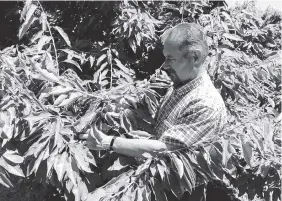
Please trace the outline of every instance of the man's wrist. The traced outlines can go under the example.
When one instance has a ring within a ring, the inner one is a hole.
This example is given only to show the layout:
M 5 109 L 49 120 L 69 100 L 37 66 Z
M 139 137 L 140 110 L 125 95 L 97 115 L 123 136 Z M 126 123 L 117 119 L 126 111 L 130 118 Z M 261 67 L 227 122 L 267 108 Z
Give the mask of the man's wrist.
M 105 149 L 109 150 L 107 149 L 110 149 L 110 145 L 113 138 L 113 136 L 107 136 L 104 140 L 104 144 L 103 142 Z
M 117 136 L 114 136 L 111 141 L 110 144 L 109 150 L 110 149 L 112 151 L 114 151 L 114 148 L 113 148 L 115 140 L 116 140 Z

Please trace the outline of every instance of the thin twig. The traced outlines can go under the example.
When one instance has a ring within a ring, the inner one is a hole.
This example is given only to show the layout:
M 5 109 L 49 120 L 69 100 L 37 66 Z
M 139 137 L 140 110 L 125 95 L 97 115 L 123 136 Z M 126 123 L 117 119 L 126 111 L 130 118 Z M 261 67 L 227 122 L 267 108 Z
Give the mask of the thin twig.
M 183 23 L 184 11 L 184 2 L 182 2 L 182 12 L 181 23 Z M 185 2 L 186 2 L 186 1 L 185 0 Z
M 41 8 L 42 12 L 46 15 L 46 22 L 48 29 L 48 30 L 50 34 L 54 49 L 56 64 L 59 70 L 59 66 L 57 54 L 57 50 L 55 44 L 54 38 L 52 34 L 49 22 L 48 23 L 46 12 L 45 14 L 44 9 L 39 0 L 37 0 L 38 3 Z
M 111 65 L 111 71 L 110 84 L 110 89 L 112 89 L 113 75 L 113 68 L 112 61 L 110 65 Z

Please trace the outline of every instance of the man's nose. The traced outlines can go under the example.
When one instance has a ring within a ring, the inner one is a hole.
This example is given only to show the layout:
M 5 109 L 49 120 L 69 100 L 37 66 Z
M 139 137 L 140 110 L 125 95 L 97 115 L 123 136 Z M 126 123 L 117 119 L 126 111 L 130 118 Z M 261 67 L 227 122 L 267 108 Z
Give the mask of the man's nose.
M 164 62 L 161 67 L 163 70 L 167 70 L 171 69 L 171 66 L 169 65 L 165 62 Z

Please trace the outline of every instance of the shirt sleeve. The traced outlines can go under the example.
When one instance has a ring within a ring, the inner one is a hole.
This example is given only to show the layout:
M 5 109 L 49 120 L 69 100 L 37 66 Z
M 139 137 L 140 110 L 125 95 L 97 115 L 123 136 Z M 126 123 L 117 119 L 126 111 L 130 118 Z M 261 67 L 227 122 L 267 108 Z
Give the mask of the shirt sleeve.
M 193 110 L 188 110 L 183 112 L 180 116 L 175 125 L 173 125 L 167 130 L 163 133 L 159 140 L 167 144 L 175 145 L 181 147 L 189 147 L 193 145 L 203 139 L 204 137 L 218 134 L 221 130 L 223 126 L 225 119 L 223 115 L 224 111 L 207 107 L 202 107 L 198 106 L 197 108 L 193 108 Z

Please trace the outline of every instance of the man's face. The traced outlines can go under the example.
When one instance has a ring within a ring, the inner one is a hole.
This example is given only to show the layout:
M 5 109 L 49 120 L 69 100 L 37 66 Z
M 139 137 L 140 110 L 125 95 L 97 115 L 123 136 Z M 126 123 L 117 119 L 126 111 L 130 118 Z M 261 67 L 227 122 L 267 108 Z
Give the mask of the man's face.
M 171 79 L 176 85 L 182 82 L 189 81 L 187 80 L 193 79 L 194 74 L 193 70 L 194 64 L 192 55 L 188 55 L 185 59 L 182 52 L 178 50 L 178 47 L 170 42 L 165 42 L 164 45 L 163 53 L 166 59 L 164 64 L 163 65 L 163 70 L 167 72 L 168 75 Z

